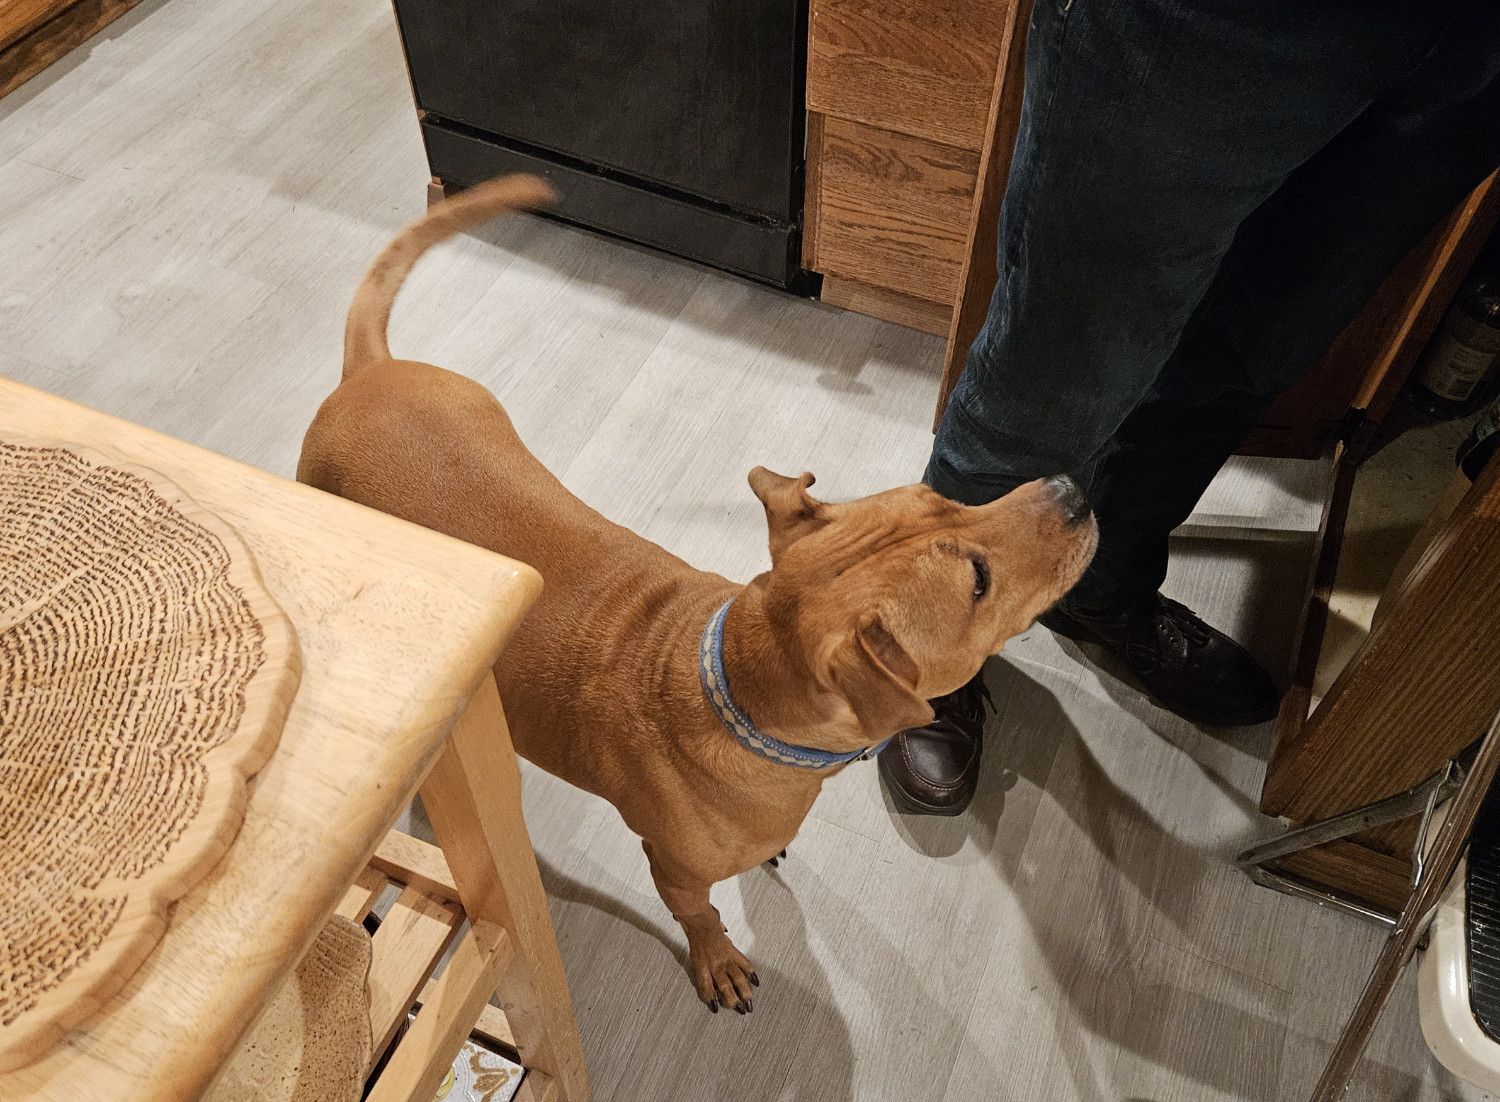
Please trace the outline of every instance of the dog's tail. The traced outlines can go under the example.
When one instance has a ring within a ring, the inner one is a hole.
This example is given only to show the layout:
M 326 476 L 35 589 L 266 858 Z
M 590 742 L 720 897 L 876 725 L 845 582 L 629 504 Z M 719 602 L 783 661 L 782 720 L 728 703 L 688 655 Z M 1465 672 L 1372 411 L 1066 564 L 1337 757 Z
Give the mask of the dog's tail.
M 463 230 L 508 211 L 533 208 L 547 204 L 555 198 L 554 190 L 544 181 L 534 176 L 512 175 L 488 181 L 432 206 L 425 216 L 402 231 L 376 258 L 356 291 L 347 319 L 344 346 L 343 378 L 347 379 L 361 365 L 390 358 L 387 336 L 389 318 L 397 293 L 417 261 L 430 247 Z

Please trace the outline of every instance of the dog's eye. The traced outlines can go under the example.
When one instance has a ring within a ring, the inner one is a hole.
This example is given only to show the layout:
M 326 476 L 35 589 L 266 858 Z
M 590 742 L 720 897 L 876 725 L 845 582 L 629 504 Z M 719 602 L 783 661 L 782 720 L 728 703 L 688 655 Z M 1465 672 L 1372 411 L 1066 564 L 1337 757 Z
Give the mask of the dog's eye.
M 979 556 L 972 556 L 971 560 L 974 576 L 973 596 L 976 602 L 981 599 L 987 594 L 990 584 L 990 570 L 985 560 Z

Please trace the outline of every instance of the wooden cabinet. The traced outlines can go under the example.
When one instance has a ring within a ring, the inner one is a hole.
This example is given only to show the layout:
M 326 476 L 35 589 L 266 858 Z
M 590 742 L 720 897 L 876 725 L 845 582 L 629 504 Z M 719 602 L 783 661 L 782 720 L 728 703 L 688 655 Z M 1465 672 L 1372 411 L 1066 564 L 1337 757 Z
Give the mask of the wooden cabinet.
M 956 299 L 967 239 L 967 225 L 978 165 L 978 153 L 832 117 L 815 127 L 819 140 L 820 203 L 809 253 L 827 273 L 837 273 L 938 304 L 950 304 Z
M 134 6 L 140 0 L 0 0 L 0 97 L 15 89 Z
M 976 152 L 983 149 L 985 124 L 997 69 L 1009 0 L 814 0 L 811 7 L 807 95 L 809 111 Z
M 981 167 L 990 140 L 992 104 L 1017 7 L 1013 0 L 812 0 L 808 68 L 808 167 L 804 243 L 804 266 L 824 274 L 824 300 L 947 337 L 963 283 Z

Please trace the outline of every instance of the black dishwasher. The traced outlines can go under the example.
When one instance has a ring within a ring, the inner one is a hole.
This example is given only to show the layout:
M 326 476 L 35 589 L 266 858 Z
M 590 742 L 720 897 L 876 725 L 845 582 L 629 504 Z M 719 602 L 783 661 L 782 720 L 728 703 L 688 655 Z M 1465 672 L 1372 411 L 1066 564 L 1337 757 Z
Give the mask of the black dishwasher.
M 780 286 L 808 293 L 812 277 L 799 269 L 805 118 L 804 104 L 807 0 L 660 0 L 650 3 L 608 0 L 394 0 L 431 171 L 445 185 L 464 187 L 506 172 L 529 171 L 553 180 L 563 196 L 549 214 Z

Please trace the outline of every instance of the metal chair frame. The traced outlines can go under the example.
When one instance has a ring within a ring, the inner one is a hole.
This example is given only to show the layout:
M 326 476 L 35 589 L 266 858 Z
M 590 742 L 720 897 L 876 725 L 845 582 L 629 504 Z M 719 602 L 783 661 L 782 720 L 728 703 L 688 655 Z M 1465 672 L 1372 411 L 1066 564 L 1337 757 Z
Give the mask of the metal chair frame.
M 1404 969 L 1427 930 L 1467 845 L 1477 814 L 1500 766 L 1500 717 L 1497 713 L 1467 770 L 1457 758 L 1425 782 L 1405 792 L 1351 812 L 1286 832 L 1283 836 L 1245 850 L 1236 862 L 1256 882 L 1386 926 L 1389 932 L 1366 985 L 1335 1047 L 1309 1102 L 1337 1102 L 1343 1098 L 1380 1015 Z M 1413 856 L 1412 889 L 1400 913 L 1394 916 L 1265 866 L 1266 862 L 1419 812 L 1423 815 Z M 1433 812 L 1439 802 L 1451 795 L 1453 802 L 1430 847 L 1426 844 Z

